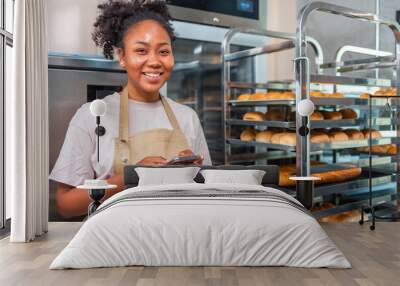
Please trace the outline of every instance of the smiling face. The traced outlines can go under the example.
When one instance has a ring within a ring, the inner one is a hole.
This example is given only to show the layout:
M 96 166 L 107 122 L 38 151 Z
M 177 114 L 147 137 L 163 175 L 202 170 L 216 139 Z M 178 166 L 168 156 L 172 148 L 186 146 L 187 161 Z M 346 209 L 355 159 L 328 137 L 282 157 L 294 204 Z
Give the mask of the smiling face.
M 174 64 L 174 59 L 172 49 L 171 40 L 167 32 L 157 21 L 151 20 L 145 20 L 131 26 L 126 33 L 123 42 L 125 47 L 119 52 L 120 65 L 126 69 L 128 76 L 128 82 L 129 96 L 134 99 L 142 101 L 154 101 L 159 99 L 159 91 L 162 86 L 168 79 L 172 71 Z

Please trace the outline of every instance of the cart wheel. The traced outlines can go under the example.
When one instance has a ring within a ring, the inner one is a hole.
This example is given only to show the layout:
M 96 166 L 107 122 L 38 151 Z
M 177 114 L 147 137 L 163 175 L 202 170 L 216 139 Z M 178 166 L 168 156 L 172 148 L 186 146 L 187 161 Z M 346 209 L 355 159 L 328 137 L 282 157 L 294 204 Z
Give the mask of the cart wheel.
M 364 221 L 363 220 L 359 220 L 359 224 L 362 225 L 364 224 Z
M 375 230 L 375 226 L 373 225 L 371 225 L 370 228 L 371 231 Z

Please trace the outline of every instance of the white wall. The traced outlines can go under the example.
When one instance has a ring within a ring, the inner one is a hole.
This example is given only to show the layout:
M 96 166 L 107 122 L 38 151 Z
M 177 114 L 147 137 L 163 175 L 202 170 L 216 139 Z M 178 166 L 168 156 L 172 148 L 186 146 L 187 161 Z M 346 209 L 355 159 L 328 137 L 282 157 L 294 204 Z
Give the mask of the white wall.
M 48 31 L 49 39 L 49 51 L 63 52 L 68 53 L 95 54 L 101 54 L 101 52 L 94 44 L 91 38 L 92 27 L 97 15 L 97 4 L 105 1 L 101 0 L 47 0 Z
M 266 22 L 266 30 L 290 33 L 295 33 L 296 29 L 297 5 L 297 0 L 269 0 L 267 3 L 267 10 L 268 12 Z M 267 68 L 268 80 L 278 80 L 293 79 L 293 64 L 292 60 L 294 57 L 294 49 L 284 51 L 268 56 L 268 63 Z M 275 42 L 272 39 L 270 43 Z

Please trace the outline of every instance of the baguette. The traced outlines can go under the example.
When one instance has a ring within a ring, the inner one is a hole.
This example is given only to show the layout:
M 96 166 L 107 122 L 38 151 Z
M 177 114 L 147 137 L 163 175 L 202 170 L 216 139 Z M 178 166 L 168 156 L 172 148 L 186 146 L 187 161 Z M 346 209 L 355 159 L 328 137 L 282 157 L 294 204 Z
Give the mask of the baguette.
M 267 100 L 268 98 L 268 97 L 267 93 L 263 93 L 259 92 L 261 93 L 255 93 L 250 95 L 250 100 L 258 101 L 263 100 Z
M 327 183 L 340 182 L 352 179 L 359 176 L 361 173 L 361 168 L 353 166 L 350 166 L 350 168 L 339 170 L 325 172 L 319 173 L 311 173 L 312 176 L 320 177 L 322 179 L 314 182 L 316 184 L 322 184 Z M 296 166 L 294 165 L 280 166 L 279 186 L 284 187 L 288 187 L 295 186 L 296 182 L 288 178 L 296 173 Z M 313 163 L 312 166 L 319 165 L 325 165 L 318 162 L 317 164 Z

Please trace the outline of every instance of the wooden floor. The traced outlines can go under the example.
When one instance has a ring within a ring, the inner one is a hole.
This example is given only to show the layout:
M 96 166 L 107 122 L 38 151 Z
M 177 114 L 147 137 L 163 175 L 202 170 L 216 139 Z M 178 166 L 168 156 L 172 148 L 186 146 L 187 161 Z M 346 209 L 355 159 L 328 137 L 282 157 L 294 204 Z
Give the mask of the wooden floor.
M 80 223 L 50 223 L 48 234 L 41 238 L 29 244 L 10 244 L 7 237 L 0 241 L 0 285 L 5 286 L 30 285 L 74 286 L 79 285 L 138 285 L 143 286 L 164 285 L 168 286 L 191 285 L 225 285 L 229 286 L 240 285 L 250 286 L 273 285 L 378 285 L 386 286 L 400 285 L 400 223 L 390 222 L 382 222 L 377 224 L 377 229 L 373 232 L 369 230 L 368 225 L 360 226 L 356 224 L 323 224 L 324 228 L 351 262 L 354 268 L 348 270 L 328 269 L 311 269 L 280 267 L 137 267 L 109 268 L 78 270 L 48 270 L 49 264 L 73 236 L 80 226 Z

